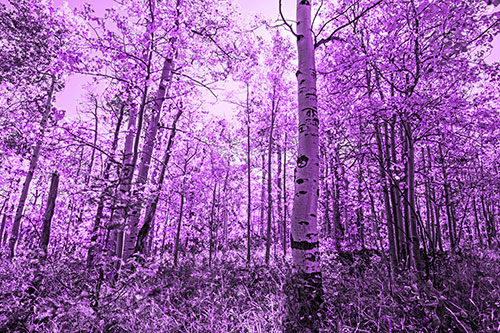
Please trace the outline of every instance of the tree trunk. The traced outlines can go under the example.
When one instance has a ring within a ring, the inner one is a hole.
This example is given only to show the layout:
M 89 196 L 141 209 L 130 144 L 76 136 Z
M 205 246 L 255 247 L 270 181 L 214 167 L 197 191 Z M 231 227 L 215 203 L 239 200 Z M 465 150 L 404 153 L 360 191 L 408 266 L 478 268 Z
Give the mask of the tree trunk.
M 214 241 L 213 233 L 215 221 L 215 212 L 216 198 L 216 194 L 217 184 L 214 185 L 212 200 L 212 204 L 209 222 L 209 267 L 211 270 L 213 263 Z
M 262 154 L 262 166 L 261 164 L 262 172 L 262 179 L 261 192 L 260 213 L 260 235 L 261 239 L 265 239 L 265 229 L 266 231 L 265 225 L 266 199 L 266 170 L 265 155 L 265 151 L 263 151 Z
M 2 242 L 4 234 L 4 232 L 6 224 L 8 214 L 7 210 L 9 209 L 6 209 L 3 213 L 2 221 L 0 227 L 0 249 L 2 246 Z
M 247 120 L 246 124 L 247 128 L 247 185 L 247 200 L 248 198 L 247 207 L 247 265 L 251 264 L 250 263 L 251 257 L 251 217 L 252 213 L 251 204 L 251 164 L 250 127 L 250 120 L 249 97 L 249 85 L 247 82 L 246 87 L 246 102 Z
M 328 179 L 328 165 L 326 161 L 325 164 L 323 178 L 323 188 L 325 199 L 324 208 L 325 230 L 325 234 L 328 236 L 332 235 L 331 234 L 332 226 L 331 228 L 330 207 L 330 197 L 332 196 L 332 192 L 330 191 Z M 334 239 L 336 248 L 338 247 L 337 244 L 336 239 Z M 324 153 L 323 156 L 326 160 L 326 156 Z
M 408 149 L 408 201 L 410 212 L 410 232 L 411 246 L 413 255 L 414 267 L 418 272 L 422 272 L 422 264 L 421 260 L 420 251 L 419 240 L 417 230 L 417 213 L 415 201 L 415 150 L 411 125 L 408 121 L 406 124 L 407 129 Z
M 277 148 L 277 168 L 278 166 L 276 178 L 277 192 L 277 209 L 278 219 L 277 224 L 278 228 L 277 233 L 274 240 L 276 243 L 280 241 L 281 235 L 283 235 L 283 221 L 284 217 L 283 217 L 282 194 L 282 181 L 281 177 L 282 167 L 282 161 L 281 146 L 279 145 L 275 148 Z
M 90 161 L 88 169 L 87 174 L 85 177 L 85 181 L 87 184 L 91 176 L 94 163 L 95 156 L 97 144 L 98 132 L 98 119 L 99 121 L 98 112 L 98 105 L 97 100 L 98 99 L 94 100 L 95 104 L 94 113 L 94 129 L 93 144 L 92 151 L 90 159 Z
M 27 173 L 20 197 L 15 216 L 12 228 L 11 237 L 9 243 L 10 258 L 13 258 L 15 254 L 15 248 L 19 235 L 19 230 L 25 204 L 28 194 L 30 186 L 38 161 L 42 144 L 44 139 L 48 119 L 51 112 L 52 99 L 55 89 L 56 79 L 53 75 L 51 84 L 40 125 L 40 131 L 31 157 L 30 162 L 29 169 Z
M 222 211 L 223 233 L 223 248 L 225 252 L 227 246 L 228 230 L 228 210 L 227 205 L 228 207 L 227 200 L 228 202 L 227 190 L 229 179 L 229 178 L 230 161 L 228 159 L 228 164 L 224 182 L 223 193 Z
M 3 245 L 4 236 L 5 238 L 7 237 L 5 228 L 7 223 L 8 218 L 9 219 L 12 212 L 13 207 L 12 205 L 10 210 L 9 207 L 9 203 L 12 192 L 14 186 L 14 182 L 12 179 L 10 186 L 9 191 L 0 211 L 3 215 L 2 220 L 0 227 L 0 259 L 1 257 L 1 248 Z M 4 230 L 5 232 L 5 237 L 4 234 Z
M 409 194 L 408 185 L 409 181 L 409 177 L 408 173 L 409 171 L 408 158 L 408 143 L 407 134 L 405 134 L 404 123 L 402 123 L 400 128 L 401 132 L 401 140 L 403 144 L 403 149 L 402 158 L 403 162 L 406 158 L 403 183 L 404 181 L 402 200 L 403 204 L 404 222 L 404 242 L 406 258 L 406 264 L 410 264 L 412 254 L 411 249 L 410 226 L 410 218 Z
M 266 240 L 266 244 L 265 261 L 266 265 L 269 265 L 270 254 L 271 240 L 272 218 L 272 174 L 271 170 L 273 138 L 274 125 L 275 119 L 275 115 L 277 107 L 277 102 L 273 99 L 272 103 L 271 118 L 271 123 L 269 136 L 268 147 L 267 173 L 267 221 Z
M 132 209 L 129 219 L 128 228 L 129 228 L 125 242 L 123 260 L 127 261 L 129 257 L 133 254 L 136 244 L 138 230 L 138 226 L 143 206 L 141 200 L 147 180 L 155 142 L 162 108 L 165 98 L 167 90 L 171 83 L 172 75 L 173 59 L 169 57 L 165 59 L 161 75 L 159 87 L 154 102 L 151 119 L 143 148 L 136 184 L 137 190 L 136 198 L 137 202 Z
M 362 166 L 364 163 L 364 153 L 361 152 L 361 120 L 359 120 L 359 126 L 360 124 L 359 133 L 360 137 L 358 143 L 358 173 L 357 202 L 356 217 L 357 241 L 361 244 L 361 249 L 365 249 L 363 220 L 364 218 L 363 214 L 362 197 L 362 186 L 361 186 L 363 178 L 363 171 Z
M 283 256 L 286 257 L 287 251 L 287 234 L 288 236 L 287 229 L 288 210 L 287 193 L 287 185 L 286 181 L 287 173 L 287 151 L 286 147 L 287 139 L 287 133 L 285 133 L 285 144 L 283 154 L 283 222 Z
M 178 221 L 174 247 L 174 254 L 173 252 L 174 260 L 174 266 L 177 267 L 178 261 L 178 256 L 180 239 L 181 225 L 183 213 L 184 201 L 184 194 L 181 194 L 181 199 L 179 213 Z
M 319 245 L 317 221 L 317 208 L 319 192 L 319 117 L 317 109 L 317 100 L 315 55 L 311 24 L 311 1 L 303 0 L 297 0 L 297 28 L 298 70 L 296 74 L 298 83 L 298 108 L 299 118 L 298 155 L 295 179 L 295 191 L 291 224 L 291 244 L 294 268 L 294 288 L 289 306 L 287 331 L 317 329 L 318 310 L 322 302 L 322 282 L 319 253 Z
M 393 209 L 393 215 L 395 223 L 395 244 L 398 251 L 398 256 L 400 262 L 401 259 L 406 257 L 405 237 L 403 216 L 401 208 L 401 193 L 400 184 L 396 177 L 396 174 L 392 174 L 392 170 L 388 168 L 388 172 L 392 175 L 391 180 L 391 197 Z M 396 115 L 393 115 L 391 122 L 391 134 L 390 134 L 392 162 L 395 165 L 397 165 L 396 143 L 396 137 L 395 133 L 396 129 Z
M 341 201 L 341 181 L 339 173 L 335 164 L 339 162 L 337 159 L 338 155 L 335 151 L 336 157 L 335 161 L 331 160 L 331 171 L 333 175 L 332 181 L 332 185 L 331 190 L 333 194 L 332 198 L 333 204 L 333 218 L 335 246 L 336 250 L 339 251 L 341 250 L 342 241 L 344 237 L 344 229 L 342 224 L 341 215 Z
M 383 154 L 381 135 L 379 129 L 378 123 L 374 124 L 375 129 L 377 146 L 378 146 L 379 161 L 379 165 L 382 183 L 383 196 L 385 207 L 387 222 L 387 227 L 389 246 L 389 251 L 391 258 L 391 263 L 394 270 L 397 266 L 397 260 L 395 247 L 393 217 L 391 208 L 390 203 L 388 185 L 388 181 L 385 170 L 384 166 L 384 162 L 386 158 Z
M 52 175 L 51 183 L 47 201 L 47 204 L 44 215 L 41 235 L 40 246 L 44 258 L 48 255 L 48 247 L 50 236 L 51 227 L 51 223 L 54 212 L 55 207 L 55 203 L 57 195 L 59 182 L 59 176 L 57 172 L 54 172 Z
M 480 229 L 479 219 L 478 215 L 478 211 L 476 202 L 476 198 L 474 195 L 473 200 L 473 207 L 475 219 L 475 226 L 477 237 L 478 237 L 480 246 L 483 247 L 483 241 Z
M 110 248 L 111 252 L 114 249 L 116 257 L 122 258 L 123 243 L 125 222 L 126 221 L 129 209 L 129 202 L 128 195 L 130 191 L 131 183 L 130 183 L 134 169 L 133 163 L 133 143 L 136 132 L 136 111 L 135 107 L 131 107 L 130 109 L 128 125 L 128 132 L 126 137 L 124 146 L 122 168 L 120 173 L 119 188 L 118 186 L 117 201 L 118 207 L 115 208 L 117 215 L 116 219 L 110 219 L 111 224 L 109 227 L 113 232 L 113 237 L 111 237 Z
M 443 178 L 443 183 L 445 198 L 446 211 L 447 215 L 450 247 L 451 250 L 454 250 L 456 245 L 455 240 L 454 219 L 451 205 L 449 184 L 448 182 L 447 171 L 445 165 L 445 159 L 442 148 L 442 144 L 439 144 L 439 149 L 441 160 L 442 166 L 441 166 Z
M 110 194 L 109 189 L 107 184 L 105 184 L 106 188 L 102 192 L 99 198 L 98 204 L 91 236 L 90 244 L 87 256 L 87 267 L 91 267 L 93 263 L 96 250 L 99 231 L 104 210 L 104 206 L 106 198 Z M 111 145 L 111 149 L 110 156 L 107 161 L 103 174 L 103 179 L 105 183 L 109 180 L 111 167 L 114 161 L 115 157 L 116 149 L 118 144 L 119 134 L 123 118 L 125 108 L 125 104 L 120 105 L 120 112 L 118 116 L 117 122 L 114 133 L 113 140 Z
M 151 229 L 153 220 L 156 214 L 156 210 L 159 202 L 160 197 L 163 187 L 164 180 L 166 173 L 167 166 L 169 162 L 176 132 L 177 127 L 177 123 L 181 116 L 183 111 L 182 108 L 178 108 L 177 114 L 176 114 L 172 123 L 170 135 L 168 140 L 166 149 L 164 155 L 163 162 L 154 199 L 150 203 L 146 211 L 145 218 L 144 222 L 139 232 L 137 237 L 137 241 L 135 247 L 135 252 L 145 254 L 145 242 L 149 233 Z

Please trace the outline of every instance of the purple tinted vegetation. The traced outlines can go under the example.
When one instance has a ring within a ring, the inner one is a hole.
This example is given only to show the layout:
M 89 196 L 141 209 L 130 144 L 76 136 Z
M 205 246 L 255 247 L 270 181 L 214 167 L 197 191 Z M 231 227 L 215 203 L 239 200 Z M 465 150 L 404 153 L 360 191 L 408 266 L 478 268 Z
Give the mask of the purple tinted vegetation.
M 491 332 L 500 330 L 500 180 L 499 63 L 488 58 L 500 28 L 500 15 L 493 10 L 499 1 L 384 0 L 296 1 L 297 18 L 287 18 L 282 10 L 272 13 L 279 21 L 241 15 L 240 8 L 229 0 L 122 0 L 98 15 L 90 3 L 73 10 L 47 1 L 10 0 L 0 5 L 0 332 L 352 332 L 356 331 Z M 57 101 L 72 98 L 76 109 L 61 110 Z

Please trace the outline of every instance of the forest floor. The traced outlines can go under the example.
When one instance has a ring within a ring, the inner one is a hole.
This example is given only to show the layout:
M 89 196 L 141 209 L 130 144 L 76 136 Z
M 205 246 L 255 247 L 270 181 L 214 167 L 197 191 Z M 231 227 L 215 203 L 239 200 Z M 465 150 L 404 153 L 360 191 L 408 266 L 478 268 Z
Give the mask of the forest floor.
M 0 332 L 281 332 L 284 315 L 285 286 L 290 273 L 289 265 L 278 259 L 270 266 L 258 265 L 247 267 L 240 263 L 240 256 L 228 254 L 210 270 L 206 265 L 197 265 L 186 256 L 178 268 L 156 262 L 143 264 L 132 273 L 111 281 L 95 269 L 88 270 L 82 260 L 70 257 L 48 260 L 43 264 L 27 255 L 19 257 L 12 261 L 3 258 L 0 267 Z M 334 252 L 323 251 L 323 274 L 324 302 L 320 315 L 321 332 L 500 332 L 500 255 L 490 250 L 475 250 L 453 255 L 442 254 L 432 260 L 428 282 L 418 282 L 416 274 L 406 271 L 391 278 L 383 259 L 374 251 Z

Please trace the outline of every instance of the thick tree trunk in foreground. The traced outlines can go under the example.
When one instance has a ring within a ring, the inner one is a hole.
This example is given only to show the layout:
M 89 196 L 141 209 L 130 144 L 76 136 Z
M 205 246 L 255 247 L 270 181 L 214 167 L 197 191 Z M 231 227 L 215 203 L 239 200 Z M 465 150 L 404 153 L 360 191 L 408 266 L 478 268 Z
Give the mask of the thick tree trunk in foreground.
M 40 124 L 40 131 L 33 152 L 30 162 L 29 169 L 26 176 L 17 208 L 12 228 L 12 232 L 9 244 L 10 258 L 14 257 L 15 251 L 15 246 L 18 239 L 21 220 L 23 212 L 30 186 L 38 161 L 41 148 L 44 138 L 48 119 L 51 112 L 51 104 L 53 95 L 55 90 L 56 78 L 52 75 L 52 81 L 49 93 L 48 94 L 44 112 Z
M 298 83 L 298 102 L 299 122 L 298 155 L 295 182 L 295 191 L 291 224 L 291 244 L 294 268 L 293 285 L 293 292 L 289 304 L 287 331 L 306 331 L 312 329 L 317 325 L 318 311 L 322 301 L 322 281 L 320 265 L 317 219 L 317 208 L 319 192 L 319 121 L 317 107 L 316 72 L 313 39 L 311 27 L 311 1 L 303 0 L 297 0 L 297 28 L 298 70 L 296 74 Z
M 51 224 L 52 219 L 54 212 L 55 207 L 55 203 L 57 195 L 59 182 L 59 175 L 55 171 L 52 175 L 51 183 L 47 201 L 47 204 L 44 215 L 41 235 L 40 246 L 44 257 L 46 257 L 48 253 L 48 246 L 50 238 Z

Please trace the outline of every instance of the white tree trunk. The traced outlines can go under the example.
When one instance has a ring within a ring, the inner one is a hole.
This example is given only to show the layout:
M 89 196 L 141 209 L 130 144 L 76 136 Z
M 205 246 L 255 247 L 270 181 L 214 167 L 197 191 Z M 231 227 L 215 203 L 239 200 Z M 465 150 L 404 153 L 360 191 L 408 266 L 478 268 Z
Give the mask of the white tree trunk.
M 40 131 L 34 148 L 29 167 L 23 186 L 22 191 L 17 208 L 12 228 L 12 234 L 9 243 L 10 258 L 14 257 L 16 244 L 18 239 L 21 220 L 23 212 L 30 186 L 38 161 L 41 148 L 44 138 L 48 119 L 51 112 L 52 99 L 55 89 L 56 80 L 54 76 L 52 76 L 52 81 L 45 108 L 40 125 Z
M 125 242 L 123 258 L 126 261 L 134 252 L 138 231 L 138 226 L 142 210 L 141 197 L 147 182 L 149 170 L 158 128 L 158 124 L 160 119 L 162 106 L 166 96 L 166 92 L 171 83 L 172 75 L 173 59 L 168 56 L 165 60 L 161 75 L 159 87 L 154 101 L 154 105 L 152 115 L 142 153 L 136 185 L 137 189 L 137 196 L 138 203 L 134 206 L 129 219 L 128 228 L 129 228 Z
M 317 331 L 318 323 L 318 313 L 322 300 L 322 283 L 320 266 L 317 218 L 317 208 L 319 192 L 319 118 L 317 110 L 316 73 L 314 54 L 314 46 L 311 25 L 311 0 L 297 0 L 297 30 L 298 70 L 296 74 L 298 83 L 298 104 L 299 120 L 298 155 L 295 179 L 295 186 L 291 224 L 291 244 L 294 268 L 292 287 L 289 293 L 287 321 L 285 331 L 290 332 L 302 332 Z
M 297 73 L 298 87 L 299 127 L 298 156 L 295 180 L 295 192 L 291 225 L 291 245 L 294 265 L 299 273 L 316 274 L 320 273 L 317 221 L 317 206 L 319 190 L 318 182 L 319 178 L 319 140 L 318 133 L 319 121 L 317 109 L 316 75 L 313 40 L 311 28 L 311 5 L 309 0 L 297 0 L 297 25 L 298 69 Z

